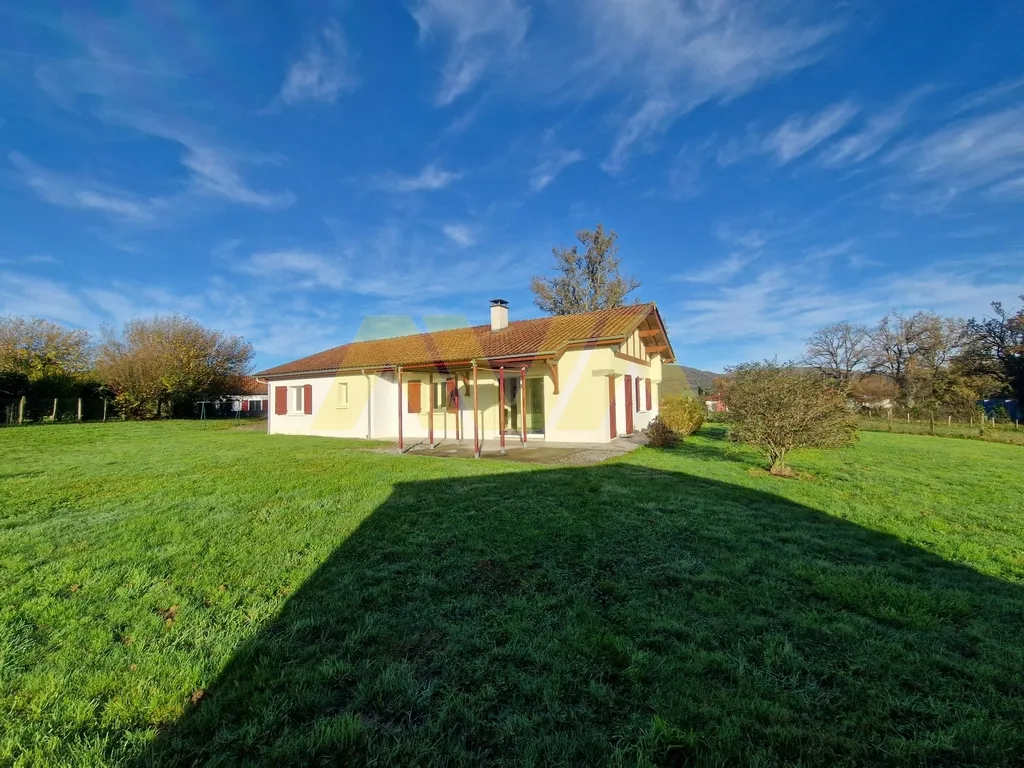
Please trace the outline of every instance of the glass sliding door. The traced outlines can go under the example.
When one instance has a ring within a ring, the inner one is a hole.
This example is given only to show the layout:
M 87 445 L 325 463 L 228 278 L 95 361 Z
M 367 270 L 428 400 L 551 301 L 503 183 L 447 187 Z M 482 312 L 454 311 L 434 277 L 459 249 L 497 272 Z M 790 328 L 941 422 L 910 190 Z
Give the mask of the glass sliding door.
M 544 434 L 545 425 L 544 418 L 544 380 L 540 378 L 529 378 L 526 383 L 525 407 L 526 411 L 526 426 L 528 434 Z M 505 428 L 507 433 L 519 433 L 522 429 L 522 416 L 523 400 L 519 378 L 507 377 L 505 381 Z

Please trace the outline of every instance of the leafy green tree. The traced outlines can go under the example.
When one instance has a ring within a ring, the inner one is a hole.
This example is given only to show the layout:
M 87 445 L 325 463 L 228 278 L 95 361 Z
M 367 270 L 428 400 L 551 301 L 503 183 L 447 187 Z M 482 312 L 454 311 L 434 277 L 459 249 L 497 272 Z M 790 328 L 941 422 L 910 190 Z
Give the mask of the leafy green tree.
M 640 281 L 633 277 L 620 275 L 620 262 L 618 255 L 617 235 L 612 229 L 606 233 L 602 225 L 598 224 L 596 230 L 578 230 L 575 235 L 585 250 L 581 253 L 578 246 L 553 248 L 555 277 L 534 276 L 531 281 L 531 289 L 535 295 L 535 304 L 544 311 L 554 315 L 573 314 L 624 306 L 628 295 L 641 286 Z
M 992 307 L 994 316 L 968 322 L 969 344 L 964 356 L 964 365 L 976 373 L 993 377 L 1001 384 L 1006 394 L 1011 394 L 1024 404 L 1024 306 L 1012 314 L 999 302 L 993 302 Z
M 90 334 L 86 330 L 72 329 L 40 318 L 2 317 L 0 321 L 0 378 L 5 382 L 0 388 L 11 394 L 30 394 L 47 397 L 70 396 L 80 389 L 85 382 L 92 366 L 92 350 Z
M 206 328 L 193 319 L 178 316 L 128 321 L 120 334 L 105 327 L 97 361 L 97 371 L 103 381 L 114 393 L 121 412 L 128 418 L 140 418 L 158 414 L 166 401 L 172 408 L 190 407 L 196 400 L 212 398 L 225 394 L 238 377 L 248 373 L 253 355 L 252 346 L 242 338 Z
M 766 457 L 772 474 L 791 475 L 784 461 L 791 450 L 802 447 L 834 448 L 850 444 L 856 439 L 857 417 L 847 408 L 845 395 L 816 372 L 797 369 L 792 363 L 782 364 L 771 361 L 745 363 L 728 370 L 730 374 L 719 381 L 732 423 L 730 438 L 751 445 Z

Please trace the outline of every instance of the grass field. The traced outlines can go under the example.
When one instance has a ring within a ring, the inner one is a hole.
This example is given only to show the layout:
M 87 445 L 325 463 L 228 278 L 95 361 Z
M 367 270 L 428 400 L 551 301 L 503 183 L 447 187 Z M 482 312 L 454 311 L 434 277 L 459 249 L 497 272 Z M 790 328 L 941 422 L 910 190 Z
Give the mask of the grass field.
M 972 439 L 1011 444 L 1024 446 L 1024 427 L 1020 427 L 1013 423 L 999 423 L 995 426 L 964 423 L 949 423 L 939 419 L 934 426 L 934 436 Z M 861 430 L 907 434 L 931 435 L 933 427 L 926 421 L 907 421 L 900 419 L 860 418 L 860 426 Z
M 607 464 L 575 469 L 385 455 L 328 439 L 280 437 L 218 425 L 155 422 L 0 429 L 0 765 L 446 764 L 459 765 L 1019 765 L 1024 763 L 1024 500 L 1021 447 L 870 432 L 847 451 L 795 454 L 792 464 L 808 478 L 788 481 L 764 474 L 752 453 L 731 446 L 713 426 L 671 453 L 644 450 Z

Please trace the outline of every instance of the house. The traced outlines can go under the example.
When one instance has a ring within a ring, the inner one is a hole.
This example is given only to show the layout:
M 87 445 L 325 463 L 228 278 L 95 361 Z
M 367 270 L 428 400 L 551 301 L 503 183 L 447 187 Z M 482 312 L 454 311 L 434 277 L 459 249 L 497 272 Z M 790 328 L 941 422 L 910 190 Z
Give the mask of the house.
M 253 376 L 240 376 L 232 389 L 231 393 L 222 398 L 230 404 L 230 409 L 233 414 L 254 415 L 265 413 L 267 409 L 268 393 L 266 384 Z
M 594 312 L 509 322 L 508 302 L 498 299 L 491 302 L 490 324 L 379 340 L 351 343 L 260 372 L 257 377 L 268 384 L 272 407 L 267 424 L 269 433 L 391 439 L 399 443 L 473 440 L 477 456 L 483 440 L 497 440 L 503 450 L 508 441 L 603 442 L 643 429 L 657 414 L 662 365 L 675 359 L 663 323 L 655 304 L 640 304 Z
M 722 395 L 718 394 L 706 394 L 702 396 L 706 408 L 709 413 L 724 413 L 728 412 L 728 408 Z

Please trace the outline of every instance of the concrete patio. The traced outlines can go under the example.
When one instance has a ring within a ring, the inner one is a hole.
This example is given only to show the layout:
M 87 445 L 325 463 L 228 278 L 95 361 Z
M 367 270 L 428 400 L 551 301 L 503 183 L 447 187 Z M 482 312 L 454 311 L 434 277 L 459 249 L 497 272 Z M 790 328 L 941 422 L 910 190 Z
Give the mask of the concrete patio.
M 507 439 L 504 455 L 498 440 L 486 440 L 481 443 L 481 459 L 492 459 L 540 464 L 563 465 L 580 465 L 597 463 L 632 451 L 646 444 L 646 438 L 639 433 L 629 437 L 620 437 L 613 441 L 605 443 L 569 443 L 549 442 L 542 439 L 528 440 L 525 446 L 516 438 Z M 473 440 L 469 439 L 460 443 L 453 440 L 438 441 L 432 449 L 425 440 L 407 447 L 404 453 L 414 455 L 444 458 L 474 458 Z

